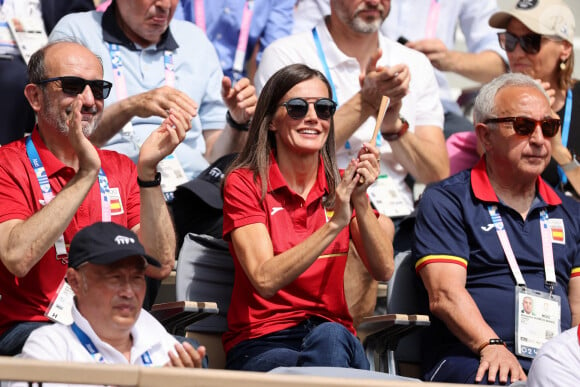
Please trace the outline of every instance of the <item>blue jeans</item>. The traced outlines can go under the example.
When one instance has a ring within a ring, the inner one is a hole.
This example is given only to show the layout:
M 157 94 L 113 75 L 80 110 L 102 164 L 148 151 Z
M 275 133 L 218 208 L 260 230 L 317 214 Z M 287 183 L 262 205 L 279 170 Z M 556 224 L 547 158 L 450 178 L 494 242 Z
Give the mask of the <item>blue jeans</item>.
M 0 338 L 0 355 L 5 356 L 13 356 L 21 353 L 24 344 L 31 332 L 39 327 L 52 324 L 51 322 L 20 322 L 5 332 Z
M 313 317 L 304 321 L 296 326 L 257 338 L 244 341 L 238 344 L 227 353 L 226 369 L 267 372 L 277 367 L 309 366 L 355 368 L 368 370 L 370 367 L 363 348 L 358 339 L 341 324 Z

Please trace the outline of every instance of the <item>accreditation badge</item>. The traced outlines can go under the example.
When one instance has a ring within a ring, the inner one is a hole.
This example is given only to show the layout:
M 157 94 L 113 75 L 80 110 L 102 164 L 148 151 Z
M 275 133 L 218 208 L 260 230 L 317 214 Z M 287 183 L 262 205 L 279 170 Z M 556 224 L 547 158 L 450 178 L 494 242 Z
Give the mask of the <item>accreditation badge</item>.
M 161 182 L 161 188 L 167 202 L 172 201 L 174 193 L 178 185 L 180 185 L 187 182 L 188 180 L 183 168 L 176 156 L 172 153 L 159 162 L 158 167 L 158 171 L 160 172 L 162 177 Z
M 68 283 L 63 279 L 57 291 L 55 296 L 49 305 L 45 314 L 45 316 L 54 322 L 58 322 L 65 325 L 69 325 L 73 323 L 72 313 L 72 309 L 74 301 L 74 292 Z
M 389 217 L 399 217 L 409 215 L 413 210 L 413 204 L 405 194 L 399 190 L 400 186 L 393 181 L 394 180 L 387 175 L 380 175 L 376 181 L 369 187 L 367 191 L 370 200 L 375 209 L 380 213 Z
M 530 358 L 534 358 L 542 345 L 546 342 L 560 333 L 561 307 L 561 301 L 560 296 L 541 291 L 516 286 L 515 295 L 515 351 L 517 355 Z
M 48 38 L 44 28 L 43 20 L 32 16 L 18 19 L 16 18 L 11 18 L 8 22 L 10 31 L 14 39 L 25 62 L 28 64 L 29 60 L 33 53 L 44 46 L 48 42 Z

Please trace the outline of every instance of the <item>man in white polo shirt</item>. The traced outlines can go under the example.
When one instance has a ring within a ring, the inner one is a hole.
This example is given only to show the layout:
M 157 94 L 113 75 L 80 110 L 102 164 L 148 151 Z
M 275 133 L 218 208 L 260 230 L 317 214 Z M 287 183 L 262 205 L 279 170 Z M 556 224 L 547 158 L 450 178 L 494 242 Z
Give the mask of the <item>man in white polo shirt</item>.
M 147 254 L 135 233 L 120 225 L 109 222 L 98 222 L 79 231 L 72 240 L 68 263 L 67 280 L 75 294 L 75 302 L 72 313 L 74 322 L 70 325 L 54 324 L 39 328 L 32 332 L 25 344 L 21 356 L 25 358 L 54 361 L 69 361 L 116 364 L 133 364 L 147 366 L 201 367 L 202 360 L 205 355 L 205 347 L 194 348 L 188 343 L 179 344 L 154 317 L 141 308 L 145 292 L 145 269 L 147 265 L 160 266 L 159 262 Z

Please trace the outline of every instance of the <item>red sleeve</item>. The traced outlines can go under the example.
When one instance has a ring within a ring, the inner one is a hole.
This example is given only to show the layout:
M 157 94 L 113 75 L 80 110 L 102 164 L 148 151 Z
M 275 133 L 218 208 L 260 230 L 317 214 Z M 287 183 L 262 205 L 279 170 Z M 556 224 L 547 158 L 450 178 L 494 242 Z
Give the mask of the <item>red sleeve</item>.
M 8 220 L 17 219 L 26 219 L 43 207 L 38 199 L 43 199 L 38 181 L 27 157 L 24 150 L 24 158 L 22 149 L 20 152 L 12 145 L 10 146 L 4 146 L 0 154 L 0 223 Z
M 224 202 L 223 211 L 224 215 L 223 226 L 223 236 L 226 241 L 230 240 L 229 234 L 235 229 L 249 224 L 258 223 L 262 223 L 266 224 L 267 216 L 263 206 L 260 202 L 261 196 L 261 190 L 259 183 L 255 183 L 253 177 L 253 173 L 246 169 L 238 169 L 228 175 L 224 183 Z
M 112 151 L 103 150 L 101 154 L 102 167 L 109 181 L 110 188 L 119 189 L 121 204 L 124 213 L 120 219 L 124 217 L 126 222 L 125 226 L 131 229 L 140 223 L 140 191 L 137 182 L 137 169 L 133 161 L 125 155 Z

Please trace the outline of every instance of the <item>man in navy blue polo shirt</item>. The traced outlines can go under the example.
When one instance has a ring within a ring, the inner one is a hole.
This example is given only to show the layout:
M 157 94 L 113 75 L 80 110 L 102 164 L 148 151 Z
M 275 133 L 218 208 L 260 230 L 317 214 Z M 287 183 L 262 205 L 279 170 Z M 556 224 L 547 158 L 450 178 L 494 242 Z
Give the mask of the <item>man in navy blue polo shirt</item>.
M 525 380 L 532 358 L 543 343 L 553 336 L 580 322 L 580 205 L 549 187 L 539 176 L 550 160 L 552 138 L 558 135 L 560 123 L 551 109 L 548 96 L 534 80 L 523 74 L 504 74 L 482 88 L 475 104 L 474 120 L 477 136 L 486 154 L 472 170 L 462 172 L 428 188 L 421 201 L 415 230 L 416 236 L 413 253 L 416 259 L 416 270 L 427 289 L 433 322 L 424 340 L 424 377 L 428 380 L 468 383 L 502 383 Z M 534 304 L 534 315 L 523 313 L 521 306 L 525 297 L 530 297 Z

